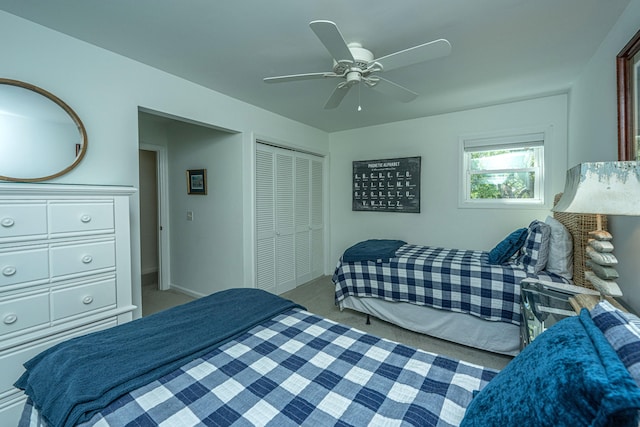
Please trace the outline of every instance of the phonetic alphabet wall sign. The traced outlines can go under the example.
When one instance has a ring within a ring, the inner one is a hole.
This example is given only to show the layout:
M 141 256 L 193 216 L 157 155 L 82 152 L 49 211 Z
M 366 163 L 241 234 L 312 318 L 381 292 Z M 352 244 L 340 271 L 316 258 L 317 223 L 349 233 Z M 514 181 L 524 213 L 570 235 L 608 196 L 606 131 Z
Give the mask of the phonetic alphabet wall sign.
M 352 211 L 370 211 L 416 213 L 420 213 L 420 177 L 421 157 L 400 158 L 360 161 L 353 161 Z

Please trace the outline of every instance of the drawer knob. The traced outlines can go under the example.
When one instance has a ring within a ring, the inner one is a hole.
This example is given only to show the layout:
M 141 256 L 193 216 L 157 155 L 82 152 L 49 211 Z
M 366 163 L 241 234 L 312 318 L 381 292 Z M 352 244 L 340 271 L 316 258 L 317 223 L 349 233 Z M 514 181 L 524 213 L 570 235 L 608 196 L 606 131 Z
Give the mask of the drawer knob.
M 92 260 L 93 260 L 91 255 L 86 255 L 82 257 L 82 261 L 84 264 L 88 264 L 92 262 Z
M 93 297 L 91 296 L 85 296 L 82 300 L 83 304 L 88 305 L 92 303 L 93 301 Z
M 10 277 L 8 276 L 13 276 L 17 271 L 17 269 L 13 266 L 7 266 L 3 268 L 2 273 L 5 276 Z
M 92 219 L 90 215 L 85 215 L 87 214 L 83 215 L 82 215 L 80 219 L 82 223 L 89 223 L 91 220 Z
M 15 220 L 12 218 L 6 217 L 8 218 L 3 218 L 0 222 L 1 225 L 6 228 L 12 227 L 15 223 Z
M 10 325 L 16 322 L 18 318 L 16 314 L 8 314 L 4 317 L 3 321 L 5 324 Z

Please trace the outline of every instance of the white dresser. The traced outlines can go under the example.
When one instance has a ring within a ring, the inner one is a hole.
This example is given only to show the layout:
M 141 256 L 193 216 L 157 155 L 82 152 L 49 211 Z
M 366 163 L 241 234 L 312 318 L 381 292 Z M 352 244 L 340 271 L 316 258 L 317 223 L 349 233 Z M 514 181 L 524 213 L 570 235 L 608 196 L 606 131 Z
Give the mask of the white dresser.
M 24 371 L 21 364 L 50 346 L 67 339 L 120 324 L 132 320 L 131 271 L 129 209 L 129 198 L 136 190 L 131 187 L 0 183 L 0 425 L 16 425 L 25 399 L 23 393 L 11 386 Z

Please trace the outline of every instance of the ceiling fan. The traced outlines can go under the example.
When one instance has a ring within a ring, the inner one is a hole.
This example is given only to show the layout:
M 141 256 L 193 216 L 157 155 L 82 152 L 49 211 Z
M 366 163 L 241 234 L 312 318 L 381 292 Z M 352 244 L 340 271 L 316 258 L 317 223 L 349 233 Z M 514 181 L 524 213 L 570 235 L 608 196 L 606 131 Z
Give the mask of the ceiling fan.
M 341 102 L 352 86 L 361 83 L 378 91 L 404 102 L 413 101 L 419 95 L 410 90 L 377 75 L 376 73 L 392 70 L 449 55 L 451 51 L 451 45 L 446 39 L 440 39 L 406 49 L 375 59 L 371 52 L 358 43 L 346 43 L 336 24 L 326 20 L 315 20 L 310 23 L 311 28 L 332 56 L 334 60 L 333 70 L 329 72 L 322 72 L 288 75 L 264 78 L 265 83 L 277 83 L 312 79 L 339 78 L 343 80 L 336 87 L 323 108 L 328 109 L 336 108 Z

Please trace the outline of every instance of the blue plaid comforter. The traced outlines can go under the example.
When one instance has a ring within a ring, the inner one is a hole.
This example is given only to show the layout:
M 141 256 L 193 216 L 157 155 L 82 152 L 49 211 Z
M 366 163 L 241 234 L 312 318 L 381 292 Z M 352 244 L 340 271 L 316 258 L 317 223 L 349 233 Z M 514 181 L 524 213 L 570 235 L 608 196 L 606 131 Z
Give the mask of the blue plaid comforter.
M 298 309 L 292 309 L 252 329 L 208 354 L 189 363 L 172 373 L 122 397 L 93 417 L 87 425 L 111 426 L 194 425 L 219 426 L 233 425 L 292 426 L 304 425 L 317 426 L 335 425 L 342 426 L 387 425 L 454 426 L 459 424 L 475 390 L 482 389 L 498 372 L 429 353 L 370 335 Z M 37 412 L 26 406 L 23 420 L 37 421 Z
M 368 297 L 375 297 L 391 301 L 405 302 L 474 315 L 486 320 L 520 324 L 520 281 L 527 277 L 536 277 L 542 280 L 566 283 L 570 282 L 557 275 L 543 272 L 536 275 L 526 272 L 524 268 L 515 262 L 501 265 L 493 265 L 488 262 L 488 252 L 480 251 L 453 249 L 405 244 L 397 251 L 395 257 L 386 262 L 363 261 L 347 263 L 340 260 L 334 273 L 333 280 L 336 286 L 335 295 L 337 304 L 347 296 Z

